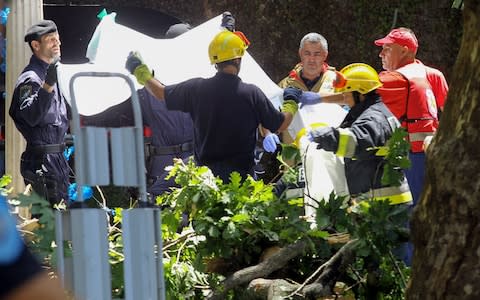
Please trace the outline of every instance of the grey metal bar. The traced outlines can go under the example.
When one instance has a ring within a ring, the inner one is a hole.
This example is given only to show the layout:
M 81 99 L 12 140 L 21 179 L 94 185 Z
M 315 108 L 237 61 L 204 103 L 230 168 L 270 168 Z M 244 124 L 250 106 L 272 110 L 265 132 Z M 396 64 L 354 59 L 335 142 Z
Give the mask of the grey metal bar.
M 73 264 L 75 268 L 73 275 L 74 280 L 73 285 L 73 290 L 76 297 L 80 299 L 86 299 L 111 300 L 111 276 L 109 260 L 108 247 L 107 219 L 104 211 L 100 209 L 84 208 L 86 209 L 74 209 L 70 210 L 72 228 Z
M 149 208 L 136 208 L 123 212 L 123 230 L 124 254 L 125 258 L 124 262 L 125 300 L 148 299 L 165 299 L 165 293 L 163 275 L 162 250 L 161 232 L 159 216 L 160 212 L 159 209 Z
M 139 166 L 136 171 L 136 175 L 138 179 L 142 184 L 138 185 L 139 191 L 139 200 L 144 203 L 147 203 L 146 181 L 143 142 L 143 128 L 142 117 L 137 93 L 133 81 L 126 75 L 121 73 L 101 72 L 80 72 L 73 75 L 70 81 L 69 87 L 71 99 L 72 113 L 72 128 L 73 132 L 76 136 L 76 143 L 81 145 L 85 142 L 84 139 L 80 133 L 81 124 L 77 105 L 76 104 L 74 85 L 75 80 L 81 77 L 119 77 L 124 79 L 129 86 L 132 92 L 132 106 L 135 123 L 135 133 L 133 142 L 136 148 L 136 153 L 137 165 Z M 78 201 L 83 201 L 83 196 L 80 188 L 86 184 L 83 174 L 85 173 L 85 157 L 84 150 L 80 146 L 76 154 L 76 172 L 79 177 L 77 181 L 77 193 Z

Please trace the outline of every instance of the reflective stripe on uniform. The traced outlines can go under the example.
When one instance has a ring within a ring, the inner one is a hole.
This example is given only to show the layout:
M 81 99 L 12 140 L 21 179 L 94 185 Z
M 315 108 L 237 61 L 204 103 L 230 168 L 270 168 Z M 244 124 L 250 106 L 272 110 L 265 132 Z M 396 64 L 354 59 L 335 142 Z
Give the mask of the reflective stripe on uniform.
M 338 148 L 336 154 L 337 156 L 342 157 L 352 158 L 354 156 L 356 147 L 357 145 L 357 141 L 356 137 L 349 129 L 343 128 L 339 128 L 339 139 Z
M 432 137 L 434 136 L 434 132 L 417 132 L 415 133 L 409 133 L 408 136 L 410 142 L 422 142 L 428 137 Z
M 399 186 L 387 187 L 376 189 L 371 190 L 367 193 L 363 194 L 362 196 L 376 200 L 384 200 L 389 199 L 392 205 L 405 203 L 412 202 L 413 198 L 409 188 L 408 183 L 404 182 Z

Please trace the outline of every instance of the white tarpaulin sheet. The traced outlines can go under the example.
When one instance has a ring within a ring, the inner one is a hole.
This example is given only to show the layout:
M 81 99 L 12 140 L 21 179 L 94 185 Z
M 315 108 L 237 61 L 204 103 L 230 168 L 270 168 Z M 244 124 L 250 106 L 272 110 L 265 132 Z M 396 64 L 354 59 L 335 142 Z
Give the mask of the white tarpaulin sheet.
M 330 194 L 334 191 L 336 195 L 348 195 L 348 189 L 345 174 L 343 158 L 338 157 L 332 152 L 328 152 L 321 149 L 317 149 L 317 144 L 309 142 L 305 135 L 298 141 L 304 162 L 304 168 L 306 184 L 305 189 L 305 216 L 314 216 L 318 202 L 329 199 Z M 318 104 L 305 106 L 298 111 L 288 130 L 291 135 L 295 138 L 298 132 L 303 128 L 326 127 L 338 127 L 346 116 L 347 112 L 337 104 L 320 103 Z
M 128 74 L 124 66 L 129 52 L 133 50 L 138 50 L 147 65 L 155 71 L 155 77 L 165 84 L 172 84 L 196 77 L 208 78 L 216 73 L 215 67 L 209 63 L 208 46 L 213 37 L 221 30 L 221 15 L 210 20 L 173 39 L 155 39 L 115 22 L 115 14 L 113 13 L 104 17 L 99 24 L 89 44 L 86 56 L 91 62 L 84 64 L 61 64 L 58 69 L 60 86 L 67 100 L 71 101 L 69 86 L 70 79 L 76 72 L 117 72 Z M 82 77 L 75 80 L 74 94 L 80 114 L 89 115 L 98 113 L 127 99 L 131 92 L 124 80 L 119 78 Z M 268 76 L 248 53 L 243 56 L 241 69 L 239 75 L 244 82 L 255 84 L 264 92 L 277 109 L 281 103 L 282 91 Z M 137 88 L 141 88 L 132 75 Z

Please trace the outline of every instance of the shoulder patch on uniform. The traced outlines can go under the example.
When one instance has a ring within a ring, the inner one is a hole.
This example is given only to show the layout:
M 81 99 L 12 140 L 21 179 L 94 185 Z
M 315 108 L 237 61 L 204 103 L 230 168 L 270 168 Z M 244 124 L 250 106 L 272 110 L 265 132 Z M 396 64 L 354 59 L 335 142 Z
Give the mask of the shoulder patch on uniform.
M 20 89 L 19 94 L 20 92 L 20 101 L 22 102 L 26 99 L 31 96 L 32 92 L 32 86 L 27 84 L 20 87 Z

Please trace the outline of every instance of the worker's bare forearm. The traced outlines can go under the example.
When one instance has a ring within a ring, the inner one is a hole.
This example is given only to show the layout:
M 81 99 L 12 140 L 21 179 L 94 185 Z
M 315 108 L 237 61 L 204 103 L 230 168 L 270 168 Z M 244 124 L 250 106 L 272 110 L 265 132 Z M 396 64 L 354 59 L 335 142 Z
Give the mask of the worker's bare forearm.
M 325 103 L 333 103 L 343 105 L 348 105 L 349 107 L 353 107 L 354 105 L 354 100 L 352 94 L 353 93 L 347 92 L 345 93 L 333 94 L 322 96 L 322 102 Z
M 278 132 L 281 132 L 287 129 L 291 122 L 292 122 L 293 118 L 293 114 L 289 112 L 283 112 L 283 113 L 285 117 L 283 122 L 278 130 Z
M 146 82 L 145 86 L 149 92 L 153 95 L 159 100 L 164 101 L 165 99 L 165 87 L 161 82 L 154 78 L 152 78 Z

